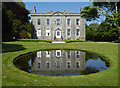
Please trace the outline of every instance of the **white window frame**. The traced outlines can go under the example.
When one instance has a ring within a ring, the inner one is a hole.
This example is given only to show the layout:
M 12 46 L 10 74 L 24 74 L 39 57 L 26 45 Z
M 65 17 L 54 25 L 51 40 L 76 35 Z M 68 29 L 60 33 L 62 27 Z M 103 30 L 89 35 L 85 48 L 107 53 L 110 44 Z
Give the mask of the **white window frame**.
M 48 51 L 46 51 L 46 57 L 49 58 L 50 58 L 50 52 Z M 49 53 L 49 54 L 48 55 L 48 53 Z
M 57 18 L 59 19 L 56 19 L 55 24 L 57 25 L 61 25 L 61 19 Z M 59 20 L 59 21 L 58 22 L 58 20 Z
M 79 69 L 80 67 L 80 62 L 81 61 L 76 61 L 75 65 L 77 69 L 77 62 L 79 63 Z
M 62 62 L 58 61 L 55 61 L 55 66 L 56 68 L 61 68 L 62 66 Z M 59 67 L 58 66 L 59 63 Z
M 76 26 L 77 24 L 77 20 L 79 20 L 78 23 L 79 26 L 80 24 L 80 19 L 76 19 Z
M 67 36 L 71 36 L 71 29 L 69 28 L 67 28 L 66 33 Z M 70 29 L 70 35 L 68 35 L 68 29 Z
M 56 58 L 57 57 L 61 57 L 61 56 L 61 50 L 56 50 Z M 57 55 L 58 54 L 57 51 L 58 53 L 59 51 L 60 55 Z
M 46 67 L 48 70 L 51 66 L 50 62 L 48 61 L 46 61 Z M 47 68 L 47 63 L 49 63 L 49 68 Z
M 68 58 L 68 52 L 66 52 L 66 58 Z M 70 57 L 69 60 L 71 57 L 71 51 L 69 53 Z
M 79 55 L 79 59 L 80 57 L 80 51 L 77 51 L 75 53 L 77 59 L 77 55 Z M 76 53 L 78 52 L 78 54 Z
M 37 58 L 41 58 L 41 51 L 40 51 L 38 52 L 37 53 Z
M 41 36 L 41 29 L 37 29 L 37 36 Z
M 77 29 L 78 29 L 77 27 L 75 34 L 76 36 L 80 36 L 80 30 L 80 28 L 78 33 L 79 35 L 77 35 Z
M 48 36 L 48 32 L 50 37 L 50 29 L 47 29 L 46 32 L 46 36 Z
M 56 38 L 61 38 L 61 31 L 60 30 L 56 30 Z M 60 35 L 58 36 L 57 34 L 59 31 Z
M 39 68 L 40 69 L 42 65 L 41 66 L 41 62 L 40 60 L 37 64 L 37 68 Z M 40 67 L 38 67 L 38 63 L 40 63 Z
M 46 25 L 50 25 L 50 19 L 48 18 L 46 19 Z M 49 22 L 48 21 L 49 20 Z M 49 23 L 49 24 L 48 23 Z
M 70 69 L 71 67 L 71 61 L 67 61 L 66 62 L 66 68 L 68 68 L 68 62 L 70 63 Z
M 69 19 L 69 25 L 71 25 L 71 20 L 72 19 L 68 18 L 67 19 L 66 23 L 67 22 L 66 24 L 68 25 L 68 19 Z
M 38 18 L 37 21 L 36 21 L 38 26 L 42 25 L 41 24 L 41 20 L 42 19 Z M 38 25 L 38 20 L 40 19 L 40 25 Z

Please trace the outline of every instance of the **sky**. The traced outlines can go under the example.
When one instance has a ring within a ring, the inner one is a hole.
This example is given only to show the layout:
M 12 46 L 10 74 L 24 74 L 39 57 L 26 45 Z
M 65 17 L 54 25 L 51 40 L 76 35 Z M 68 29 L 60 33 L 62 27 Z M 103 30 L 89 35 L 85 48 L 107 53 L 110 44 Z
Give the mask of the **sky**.
M 68 12 L 73 12 L 80 13 L 80 8 L 84 8 L 86 6 L 92 6 L 92 2 L 28 2 L 22 1 L 24 2 L 26 7 L 28 10 L 32 10 L 33 11 L 35 5 L 36 9 L 36 12 L 39 13 L 50 12 L 52 10 L 54 12 L 58 11 L 63 12 L 64 12 L 65 9 L 67 13 Z M 97 23 L 95 22 L 99 23 L 101 22 L 93 21 L 86 22 L 88 21 L 85 22 L 88 24 L 88 25 L 92 23 Z

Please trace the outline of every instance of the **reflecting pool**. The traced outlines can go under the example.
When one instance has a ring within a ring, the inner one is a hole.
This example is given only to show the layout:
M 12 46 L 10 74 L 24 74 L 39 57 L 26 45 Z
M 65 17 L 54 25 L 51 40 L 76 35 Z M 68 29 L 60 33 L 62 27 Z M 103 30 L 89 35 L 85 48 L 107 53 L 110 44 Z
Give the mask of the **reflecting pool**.
M 65 76 L 82 75 L 86 75 L 88 74 L 100 72 L 105 70 L 109 68 L 109 62 L 104 58 L 88 52 L 79 51 L 75 50 L 46 50 L 44 51 L 38 51 L 21 55 L 14 59 L 13 63 L 17 68 L 30 73 L 35 74 L 49 76 Z

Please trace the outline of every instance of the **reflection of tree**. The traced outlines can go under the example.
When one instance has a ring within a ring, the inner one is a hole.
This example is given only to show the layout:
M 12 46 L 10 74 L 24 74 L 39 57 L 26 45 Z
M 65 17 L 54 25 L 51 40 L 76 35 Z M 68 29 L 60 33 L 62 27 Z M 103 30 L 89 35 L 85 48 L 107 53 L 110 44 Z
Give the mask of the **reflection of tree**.
M 106 66 L 109 67 L 110 65 L 109 61 L 104 57 L 101 57 L 101 59 L 104 63 L 105 61 Z
M 29 67 L 29 63 L 28 63 L 31 58 L 31 55 L 33 54 L 28 54 L 30 53 L 23 55 L 21 55 L 13 61 L 14 65 L 18 68 L 20 69 L 28 72 L 28 69 L 31 69 Z
M 82 74 L 86 75 L 92 73 L 96 73 L 100 71 L 98 69 L 94 67 L 89 66 L 87 67 L 86 68 L 84 71 L 81 71 L 81 75 L 84 75 Z
M 87 52 L 86 55 L 85 61 L 89 60 L 90 59 L 98 59 L 98 56 Z

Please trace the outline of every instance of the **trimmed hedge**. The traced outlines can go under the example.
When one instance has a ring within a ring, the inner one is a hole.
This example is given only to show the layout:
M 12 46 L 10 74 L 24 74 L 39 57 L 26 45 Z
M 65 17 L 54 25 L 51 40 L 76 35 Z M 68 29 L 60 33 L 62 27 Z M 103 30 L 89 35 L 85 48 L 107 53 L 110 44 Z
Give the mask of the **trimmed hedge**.
M 68 43 L 73 42 L 86 42 L 82 40 L 64 40 L 64 42 Z
M 53 41 L 50 39 L 18 39 L 18 41 L 27 42 L 44 42 L 51 43 Z

